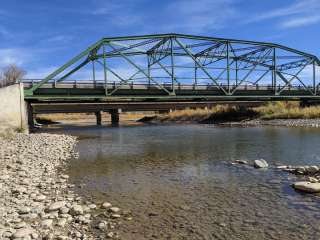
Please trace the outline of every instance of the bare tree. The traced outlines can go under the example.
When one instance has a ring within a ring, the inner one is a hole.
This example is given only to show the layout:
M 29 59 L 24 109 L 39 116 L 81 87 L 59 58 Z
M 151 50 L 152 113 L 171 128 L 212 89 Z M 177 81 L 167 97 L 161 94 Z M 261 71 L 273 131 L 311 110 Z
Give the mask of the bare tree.
M 0 87 L 2 87 L 14 84 L 23 77 L 26 73 L 24 70 L 13 64 L 10 65 L 4 68 L 0 71 Z

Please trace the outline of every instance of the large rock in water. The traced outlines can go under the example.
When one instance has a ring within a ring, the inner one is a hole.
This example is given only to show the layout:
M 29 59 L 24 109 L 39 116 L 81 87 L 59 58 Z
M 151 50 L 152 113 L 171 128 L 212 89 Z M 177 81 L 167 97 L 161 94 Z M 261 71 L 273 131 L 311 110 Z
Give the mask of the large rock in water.
M 320 192 L 320 183 L 315 183 L 304 181 L 300 181 L 302 182 L 297 182 L 293 184 L 293 189 L 294 187 L 297 191 L 298 190 L 308 193 L 316 193 Z
M 268 168 L 269 165 L 268 164 L 264 159 L 257 159 L 259 160 L 254 160 L 254 167 L 259 168 Z

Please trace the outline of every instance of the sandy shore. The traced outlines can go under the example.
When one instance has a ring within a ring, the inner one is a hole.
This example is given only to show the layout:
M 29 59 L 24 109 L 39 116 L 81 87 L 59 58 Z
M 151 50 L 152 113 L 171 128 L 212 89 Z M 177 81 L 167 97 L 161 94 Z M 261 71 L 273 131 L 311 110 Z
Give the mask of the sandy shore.
M 77 155 L 73 150 L 77 140 L 75 137 L 64 135 L 42 134 L 15 134 L 9 137 L 0 137 L 0 239 L 95 239 L 118 238 L 116 230 L 118 224 L 121 220 L 122 216 L 121 210 L 107 202 L 101 203 L 96 203 L 84 200 L 74 192 L 74 185 L 69 183 L 69 176 L 64 174 L 63 170 L 67 167 L 68 159 L 77 157 Z

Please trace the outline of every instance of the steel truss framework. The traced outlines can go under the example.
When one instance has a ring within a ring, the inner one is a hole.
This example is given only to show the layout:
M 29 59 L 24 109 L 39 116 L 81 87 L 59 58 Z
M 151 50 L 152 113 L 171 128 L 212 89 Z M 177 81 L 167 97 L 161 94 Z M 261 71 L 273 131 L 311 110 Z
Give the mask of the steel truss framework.
M 320 65 L 320 61 L 316 56 L 281 45 L 271 43 L 219 38 L 176 34 L 163 34 L 159 35 L 152 35 L 106 38 L 100 40 L 53 72 L 44 79 L 33 84 L 25 92 L 28 97 L 39 94 L 43 88 L 50 83 L 54 83 L 54 86 L 70 83 L 69 79 L 86 67 L 90 66 L 92 84 L 103 90 L 103 96 L 116 96 L 126 86 L 147 86 L 144 95 L 148 95 L 148 89 L 156 89 L 163 95 L 172 96 L 181 95 L 184 86 L 191 86 L 195 93 L 199 94 L 201 89 L 215 89 L 211 92 L 207 90 L 204 95 L 234 96 L 244 94 L 244 90 L 254 89 L 256 95 L 258 90 L 263 90 L 264 95 L 282 96 L 291 94 L 317 96 L 320 82 L 317 75 Z M 102 79 L 97 79 L 99 74 Z

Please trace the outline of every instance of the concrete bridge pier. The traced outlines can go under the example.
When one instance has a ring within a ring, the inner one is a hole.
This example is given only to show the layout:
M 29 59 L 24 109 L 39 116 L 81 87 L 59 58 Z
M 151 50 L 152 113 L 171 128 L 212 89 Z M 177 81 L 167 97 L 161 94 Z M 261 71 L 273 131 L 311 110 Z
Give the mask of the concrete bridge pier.
M 119 109 L 111 109 L 112 110 L 109 110 L 110 115 L 111 113 L 111 122 L 113 126 L 118 126 L 119 124 Z
M 308 99 L 301 99 L 299 104 L 301 108 L 302 107 L 310 107 L 312 104 L 312 102 L 307 100 Z
M 98 112 L 95 112 L 96 119 L 96 123 L 99 127 L 100 126 L 102 122 L 102 118 L 101 111 L 97 111 Z

